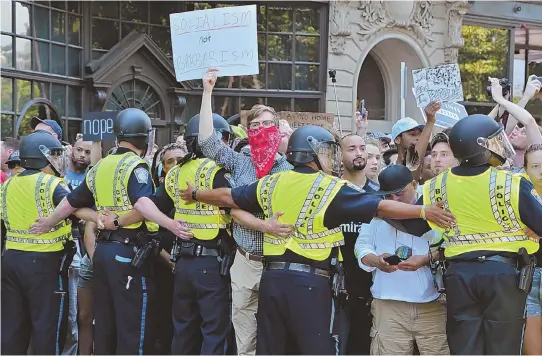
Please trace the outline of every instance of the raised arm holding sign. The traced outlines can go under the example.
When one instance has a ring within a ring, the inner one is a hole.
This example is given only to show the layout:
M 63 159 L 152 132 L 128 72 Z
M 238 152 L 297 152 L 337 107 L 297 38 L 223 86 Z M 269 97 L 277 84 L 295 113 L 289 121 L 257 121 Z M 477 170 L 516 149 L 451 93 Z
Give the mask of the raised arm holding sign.
M 258 54 L 256 5 L 229 7 L 170 14 L 173 60 L 177 82 L 195 79 L 201 79 L 210 66 L 219 69 L 216 75 L 223 76 L 251 75 L 259 73 Z

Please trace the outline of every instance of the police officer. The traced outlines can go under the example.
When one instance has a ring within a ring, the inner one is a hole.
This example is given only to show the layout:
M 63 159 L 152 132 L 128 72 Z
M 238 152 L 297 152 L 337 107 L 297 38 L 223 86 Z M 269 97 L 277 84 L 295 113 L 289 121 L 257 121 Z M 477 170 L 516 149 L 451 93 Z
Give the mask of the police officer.
M 100 160 L 87 174 L 85 180 L 62 202 L 53 215 L 55 219 L 35 226 L 36 229 L 46 229 L 57 220 L 77 208 L 95 206 L 99 212 L 110 211 L 114 216 L 116 230 L 105 230 L 100 233 L 93 258 L 94 275 L 93 284 L 95 327 L 94 341 L 96 354 L 136 354 L 149 353 L 153 346 L 152 329 L 152 320 L 149 316 L 154 304 L 154 288 L 150 261 L 144 261 L 140 264 L 136 256 L 157 244 L 151 234 L 159 229 L 155 223 L 141 222 L 142 218 L 132 206 L 142 197 L 147 197 L 153 195 L 154 187 L 148 165 L 143 158 L 147 150 L 151 124 L 150 118 L 141 110 L 130 108 L 120 112 L 114 120 L 113 130 L 117 138 L 118 147 L 115 152 Z
M 0 188 L 1 216 L 3 229 L 6 233 L 6 248 L 2 260 L 2 331 L 1 354 L 26 354 L 32 337 L 32 349 L 35 354 L 60 354 L 63 348 L 66 332 L 68 311 L 67 272 L 75 251 L 71 233 L 71 221 L 63 220 L 52 226 L 46 233 L 39 235 L 29 232 L 29 228 L 37 218 L 50 216 L 54 209 L 69 192 L 60 176 L 65 169 L 66 159 L 62 145 L 54 136 L 43 132 L 37 132 L 22 138 L 20 146 L 20 163 L 26 170 L 19 174 L 8 179 Z
M 514 151 L 501 125 L 487 115 L 471 115 L 458 122 L 452 129 L 450 135 L 450 145 L 455 157 L 460 161 L 460 165 L 445 171 L 424 184 L 423 204 L 444 201 L 444 207 L 456 216 L 458 224 L 449 229 L 443 229 L 430 223 L 431 227 L 441 231 L 446 241 L 445 257 L 449 265 L 444 280 L 447 293 L 447 334 L 451 354 L 520 354 L 527 292 L 518 288 L 518 270 L 523 264 L 522 259 L 539 250 L 538 240 L 529 237 L 523 230 L 526 226 L 542 237 L 542 204 L 532 184 L 526 179 L 495 168 L 514 156 Z M 521 260 L 517 254 L 520 250 L 524 253 Z
M 258 315 L 257 354 L 335 354 L 338 346 L 330 331 L 332 323 L 332 288 L 338 295 L 340 270 L 338 261 L 340 257 L 339 246 L 345 244 L 340 225 L 356 221 L 367 223 L 375 216 L 393 217 L 409 219 L 424 216 L 446 225 L 453 221 L 454 217 L 437 206 L 423 207 L 383 200 L 365 193 L 355 186 L 330 175 L 340 173 L 340 148 L 329 131 L 316 126 L 305 126 L 295 130 L 290 138 L 286 154 L 289 162 L 295 166 L 294 170 L 267 176 L 252 184 L 232 189 L 221 189 L 210 191 L 195 190 L 192 185 L 183 194 L 184 200 L 193 196 L 199 202 L 238 208 L 252 212 L 261 212 L 269 219 L 277 212 L 284 212 L 281 221 L 294 225 L 294 231 L 287 239 L 267 234 L 264 238 L 265 269 L 261 279 Z
M 16 151 L 15 151 L 10 154 L 6 163 L 10 172 L 10 177 L 16 176 L 17 175 L 23 171 L 25 169 L 21 167 L 21 163 L 20 159 L 19 150 L 18 150 Z
M 230 329 L 229 270 L 235 249 L 233 241 L 228 231 L 231 219 L 223 208 L 202 203 L 188 203 L 180 199 L 180 190 L 186 188 L 186 181 L 202 189 L 230 187 L 226 173 L 214 161 L 204 158 L 198 144 L 199 115 L 195 115 L 187 124 L 184 136 L 189 153 L 180 163 L 169 171 L 165 179 L 163 188 L 159 188 L 152 199 L 140 199 L 135 207 L 145 218 L 152 220 L 169 229 L 176 235 L 179 221 L 192 232 L 193 237 L 188 239 L 177 239 L 171 252 L 176 262 L 174 282 L 173 316 L 174 334 L 171 350 L 173 354 L 225 354 Z M 229 125 L 221 116 L 214 114 L 213 123 L 215 128 L 229 131 Z M 174 220 L 165 215 L 175 208 Z

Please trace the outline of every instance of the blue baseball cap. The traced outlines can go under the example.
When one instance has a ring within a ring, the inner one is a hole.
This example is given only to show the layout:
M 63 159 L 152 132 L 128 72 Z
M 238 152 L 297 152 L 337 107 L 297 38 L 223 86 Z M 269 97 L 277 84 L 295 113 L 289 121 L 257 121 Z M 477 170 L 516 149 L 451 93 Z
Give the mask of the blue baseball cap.
M 401 119 L 394 124 L 392 128 L 392 132 L 391 136 L 393 141 L 400 135 L 405 132 L 413 130 L 417 128 L 421 129 L 422 131 L 425 125 L 421 125 L 415 120 L 409 117 L 406 117 Z
M 385 141 L 388 143 L 392 142 L 391 141 L 391 135 L 386 134 L 382 132 L 371 132 L 366 136 L 368 137 Z
M 32 117 L 30 124 L 31 128 L 34 130 L 36 126 L 40 123 L 42 123 L 52 128 L 55 133 L 57 134 L 59 141 L 62 139 L 63 133 L 61 126 L 55 121 L 49 119 L 43 120 L 35 116 L 36 117 Z

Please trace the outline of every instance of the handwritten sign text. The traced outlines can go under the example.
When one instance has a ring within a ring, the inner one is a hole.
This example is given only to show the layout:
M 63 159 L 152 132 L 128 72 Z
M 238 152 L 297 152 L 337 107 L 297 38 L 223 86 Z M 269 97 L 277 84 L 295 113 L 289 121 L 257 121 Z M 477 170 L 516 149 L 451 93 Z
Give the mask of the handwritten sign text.
M 182 81 L 202 78 L 208 67 L 215 67 L 219 69 L 217 76 L 253 75 L 259 73 L 258 57 L 256 5 L 246 5 L 248 6 L 227 7 L 213 9 L 170 14 L 173 60 L 177 81 Z

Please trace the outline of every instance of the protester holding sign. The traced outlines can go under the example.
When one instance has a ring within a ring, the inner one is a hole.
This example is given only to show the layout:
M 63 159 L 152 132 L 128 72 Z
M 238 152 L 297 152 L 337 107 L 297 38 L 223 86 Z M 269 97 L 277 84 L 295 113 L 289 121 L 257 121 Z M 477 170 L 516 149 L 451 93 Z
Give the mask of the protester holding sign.
M 232 187 L 254 183 L 259 177 L 289 170 L 293 167 L 287 162 L 285 157 L 277 153 L 281 142 L 279 123 L 276 112 L 273 108 L 262 105 L 255 105 L 248 114 L 248 135 L 250 147 L 250 155 L 237 152 L 222 142 L 221 135 L 213 129 L 211 98 L 217 75 L 217 69 L 209 69 L 203 79 L 204 90 L 200 115 L 199 142 L 203 154 L 231 173 L 233 180 Z M 256 231 L 259 222 L 253 226 L 245 220 L 251 217 L 251 213 L 244 213 L 239 210 L 232 210 L 231 216 L 235 219 L 233 226 L 233 236 L 238 246 L 238 250 L 231 270 L 232 292 L 232 319 L 235 330 L 238 354 L 254 354 L 256 349 L 256 314 L 258 306 L 259 284 L 263 268 L 262 260 L 263 248 L 263 233 Z M 254 214 L 259 218 L 264 218 L 264 214 Z M 243 227 L 243 223 L 252 228 Z

